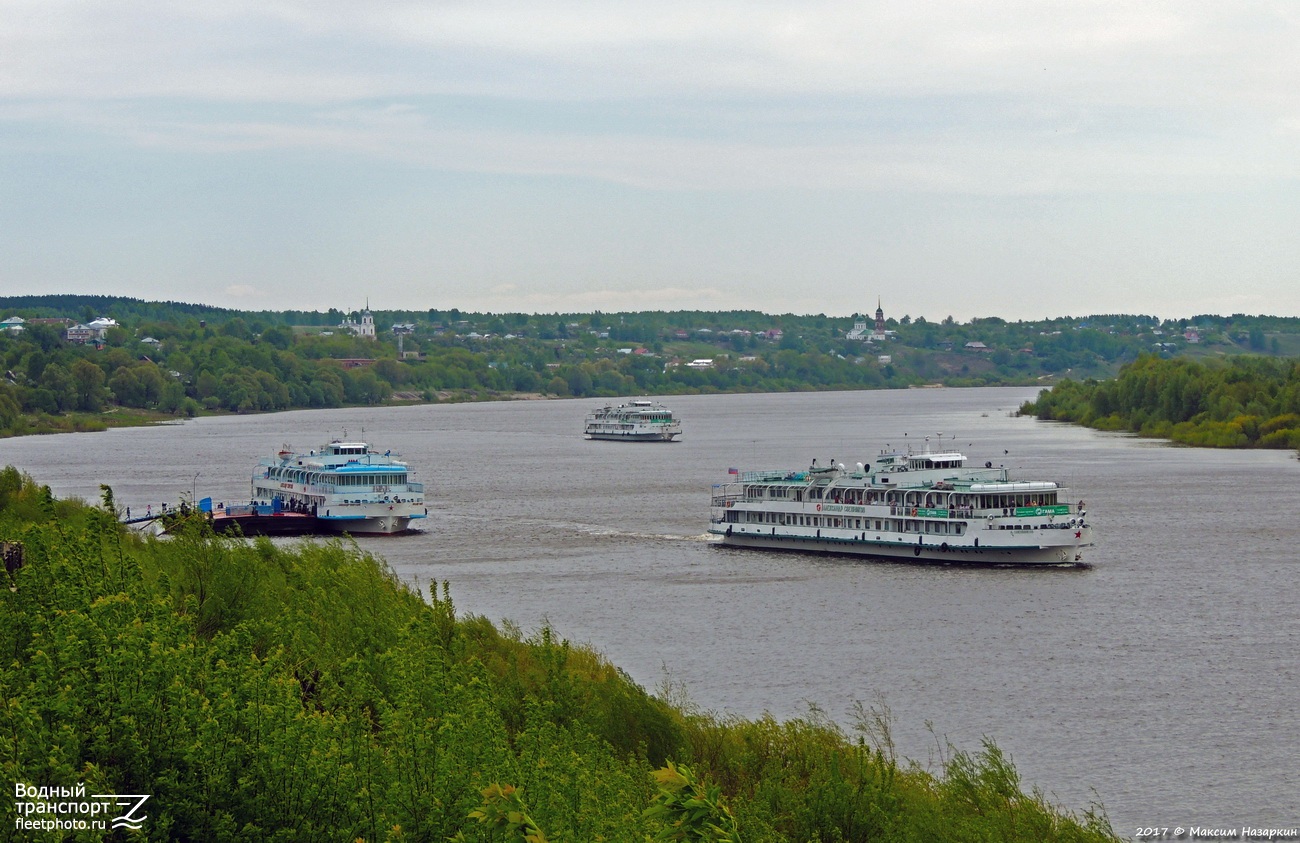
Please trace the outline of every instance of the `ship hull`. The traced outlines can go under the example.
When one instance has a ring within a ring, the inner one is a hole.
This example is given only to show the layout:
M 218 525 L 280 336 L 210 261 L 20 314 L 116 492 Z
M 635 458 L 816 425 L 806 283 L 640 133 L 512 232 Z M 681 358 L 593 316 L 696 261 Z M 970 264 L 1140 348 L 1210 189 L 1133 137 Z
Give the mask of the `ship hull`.
M 721 537 L 720 545 L 726 547 L 843 555 L 890 561 L 929 564 L 1010 565 L 1035 566 L 1074 566 L 1083 564 L 1083 551 L 1092 544 L 1089 531 L 1074 540 L 1034 545 L 977 544 L 971 541 L 939 541 L 937 537 L 928 537 L 928 541 L 863 538 L 859 534 L 822 531 L 823 535 L 780 534 L 758 527 L 724 529 L 714 525 L 709 531 Z
M 340 515 L 334 510 L 330 510 L 328 515 L 318 516 L 317 521 L 320 527 L 332 532 L 356 535 L 392 535 L 404 533 L 427 517 L 423 512 L 404 512 L 390 509 L 390 510 L 367 514 L 352 514 Z
M 596 440 L 617 441 L 664 442 L 670 442 L 680 435 L 680 431 L 668 432 L 659 431 L 637 432 L 599 432 L 587 431 L 586 436 L 590 439 Z
M 325 518 L 317 519 L 320 525 L 333 532 L 353 534 L 378 535 L 388 535 L 404 533 L 409 529 L 412 519 L 408 517 L 388 515 L 383 516 L 351 518 L 345 519 Z

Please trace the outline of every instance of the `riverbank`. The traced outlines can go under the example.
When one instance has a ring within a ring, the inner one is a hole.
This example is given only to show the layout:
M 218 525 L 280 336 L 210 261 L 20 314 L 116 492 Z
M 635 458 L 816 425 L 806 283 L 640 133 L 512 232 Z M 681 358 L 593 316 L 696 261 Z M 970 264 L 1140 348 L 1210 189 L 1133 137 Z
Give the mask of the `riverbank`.
M 195 526 L 164 542 L 127 535 L 115 522 L 111 494 L 99 508 L 58 500 L 11 468 L 0 472 L 0 538 L 19 548 L 0 595 L 0 646 L 16 656 L 0 666 L 0 682 L 14 692 L 0 715 L 0 773 L 29 792 L 147 793 L 150 836 L 221 841 L 282 836 L 385 840 L 481 839 L 486 830 L 470 813 L 495 794 L 518 786 L 531 818 L 552 839 L 644 840 L 664 830 L 666 793 L 675 786 L 669 763 L 689 765 L 711 807 L 711 821 L 734 828 L 745 841 L 890 840 L 1117 841 L 1099 810 L 1073 816 L 1023 788 L 1011 761 L 989 740 L 975 753 L 948 748 L 941 771 L 929 773 L 894 755 L 887 709 L 863 710 L 851 734 L 816 714 L 784 722 L 723 717 L 701 712 L 681 697 L 650 696 L 596 652 L 564 640 L 547 626 L 528 636 L 456 612 L 447 584 L 430 589 L 427 600 L 399 581 L 382 561 L 343 542 L 280 545 L 224 539 Z
M 177 423 L 186 417 L 147 410 L 128 408 L 117 408 L 108 411 L 96 413 L 74 412 L 58 415 L 52 415 L 43 413 L 18 415 L 12 427 L 0 428 L 0 439 L 19 436 L 82 432 L 100 432 L 114 428 L 133 427 Z
M 279 412 L 288 412 L 302 408 L 294 408 L 237 414 L 225 411 L 199 410 L 189 414 L 171 414 L 145 409 L 120 407 L 97 413 L 76 412 L 54 415 L 43 413 L 18 415 L 10 428 L 0 428 L 0 439 L 20 436 L 68 433 L 102 432 L 110 429 L 179 423 L 188 418 L 229 416 L 234 415 L 261 415 Z M 407 393 L 395 393 L 384 406 L 397 406 L 442 403 L 460 403 L 484 401 L 514 401 L 555 400 L 569 397 L 519 392 L 482 397 L 470 392 L 443 391 L 436 394 L 434 401 L 426 401 L 420 396 Z
M 1020 412 L 1046 420 L 1066 421 L 1105 431 L 1124 431 L 1195 447 L 1300 449 L 1300 361 L 1254 357 L 1202 362 L 1145 356 L 1124 367 L 1114 380 L 1063 381 L 1021 406 Z

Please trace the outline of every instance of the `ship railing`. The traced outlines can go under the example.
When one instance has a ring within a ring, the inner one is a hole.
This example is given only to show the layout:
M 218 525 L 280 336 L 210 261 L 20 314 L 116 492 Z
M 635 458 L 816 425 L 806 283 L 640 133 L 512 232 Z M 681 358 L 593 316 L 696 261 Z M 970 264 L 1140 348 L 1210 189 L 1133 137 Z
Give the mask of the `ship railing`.
M 802 482 L 807 480 L 807 473 L 782 469 L 746 471 L 740 474 L 740 481 L 745 482 Z
M 727 486 L 715 485 L 711 501 L 712 507 L 729 507 L 746 499 L 744 495 L 737 491 L 724 491 L 733 487 Z
M 216 511 L 228 517 L 266 515 L 276 514 L 282 510 L 273 504 L 247 504 L 233 505 L 227 504 L 223 507 L 219 507 Z
M 949 507 L 928 507 L 915 504 L 889 504 L 890 515 L 910 517 L 921 517 L 933 519 L 947 519 L 951 520 L 976 518 L 979 511 L 968 505 L 964 505 Z

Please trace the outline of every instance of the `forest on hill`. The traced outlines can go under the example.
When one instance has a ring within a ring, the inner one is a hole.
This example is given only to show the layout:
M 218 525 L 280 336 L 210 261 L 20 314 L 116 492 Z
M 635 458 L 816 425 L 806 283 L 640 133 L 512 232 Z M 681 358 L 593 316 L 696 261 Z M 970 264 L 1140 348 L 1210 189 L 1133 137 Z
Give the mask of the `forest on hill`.
M 1020 411 L 1045 419 L 1068 421 L 1103 430 L 1121 430 L 1189 445 L 1215 447 L 1300 448 L 1300 360 L 1241 357 L 1202 362 L 1146 356 L 1128 365 L 1113 380 L 1062 381 L 1023 406 Z
M 1242 315 L 1172 320 L 1117 314 L 1012 323 L 992 316 L 959 323 L 952 319 L 835 317 L 738 311 L 559 314 L 479 314 L 450 310 L 358 312 L 324 311 L 254 312 L 108 296 L 35 295 L 0 298 L 0 435 L 94 429 L 160 417 L 415 401 L 493 400 L 527 393 L 551 397 L 611 397 L 648 394 L 898 388 L 935 384 L 954 386 L 1013 385 L 1110 377 L 1145 354 L 1173 359 L 1300 356 L 1300 319 Z
M 817 713 L 787 722 L 721 717 L 648 693 L 602 657 L 543 628 L 530 635 L 457 613 L 446 584 L 423 597 L 399 581 L 383 563 L 347 541 L 280 543 L 215 536 L 200 517 L 166 540 L 140 537 L 121 526 L 110 488 L 98 506 L 54 498 L 48 488 L 10 468 L 0 470 L 0 544 L 6 564 L 0 596 L 0 686 L 0 777 L 17 788 L 6 839 L 102 839 L 106 832 L 53 824 L 99 820 L 85 794 L 146 795 L 137 840 L 576 841 L 998 841 L 1034 843 L 1119 840 L 1100 811 L 1071 815 L 1024 787 L 1011 763 L 990 740 L 974 753 L 948 747 L 940 769 L 928 771 L 896 757 L 889 739 L 889 713 L 865 708 L 849 732 Z

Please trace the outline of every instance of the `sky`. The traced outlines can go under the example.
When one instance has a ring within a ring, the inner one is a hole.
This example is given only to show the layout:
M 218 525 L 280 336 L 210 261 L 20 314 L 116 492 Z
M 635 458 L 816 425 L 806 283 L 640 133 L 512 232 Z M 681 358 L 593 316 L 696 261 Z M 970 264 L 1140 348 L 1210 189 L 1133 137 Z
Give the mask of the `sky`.
M 554 312 L 745 309 L 844 316 L 882 306 L 890 317 L 1035 319 L 1109 312 L 1182 318 L 1207 313 L 1300 316 L 1300 4 L 1250 0 L 825 2 L 821 0 L 473 1 L 126 0 L 0 0 L 0 294 L 93 293 L 261 310 L 379 309 Z

